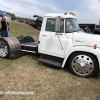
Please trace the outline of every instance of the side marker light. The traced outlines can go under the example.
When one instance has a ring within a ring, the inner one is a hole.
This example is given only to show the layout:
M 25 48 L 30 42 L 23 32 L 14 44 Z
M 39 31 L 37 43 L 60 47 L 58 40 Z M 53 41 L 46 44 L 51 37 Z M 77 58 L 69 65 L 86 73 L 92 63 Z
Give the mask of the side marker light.
M 94 45 L 94 49 L 96 49 L 97 45 Z

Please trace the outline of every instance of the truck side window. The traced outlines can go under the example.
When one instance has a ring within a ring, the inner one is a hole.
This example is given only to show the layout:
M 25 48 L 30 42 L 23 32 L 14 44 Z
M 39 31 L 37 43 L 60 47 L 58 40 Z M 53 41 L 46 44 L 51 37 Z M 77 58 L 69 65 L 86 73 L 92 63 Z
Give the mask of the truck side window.
M 46 24 L 45 31 L 55 32 L 55 23 L 56 19 L 52 18 L 47 18 Z M 64 31 L 64 19 L 61 19 L 61 25 L 60 32 L 63 33 Z
M 56 19 L 52 18 L 47 18 L 46 24 L 45 31 L 55 32 L 55 23 Z

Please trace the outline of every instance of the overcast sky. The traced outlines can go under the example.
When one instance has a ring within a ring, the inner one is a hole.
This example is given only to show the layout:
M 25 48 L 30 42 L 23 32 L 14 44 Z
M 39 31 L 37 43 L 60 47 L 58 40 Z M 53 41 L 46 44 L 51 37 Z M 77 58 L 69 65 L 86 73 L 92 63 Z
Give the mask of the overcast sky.
M 77 18 L 79 23 L 92 23 L 99 24 L 100 16 L 100 4 L 99 0 L 0 0 L 0 10 L 1 10 L 13 13 L 17 16 L 24 17 L 33 18 L 33 15 L 38 15 L 43 16 L 48 13 L 63 13 L 68 12 L 68 13 L 72 12 L 75 13 L 75 14 Z

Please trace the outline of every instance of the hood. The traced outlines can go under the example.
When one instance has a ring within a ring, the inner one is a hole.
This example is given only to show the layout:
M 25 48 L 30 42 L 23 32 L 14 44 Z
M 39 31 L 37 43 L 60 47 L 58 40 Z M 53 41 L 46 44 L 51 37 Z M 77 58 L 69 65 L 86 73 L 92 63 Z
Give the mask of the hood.
M 82 46 L 80 45 L 89 46 L 93 46 L 94 48 L 94 45 L 98 45 L 96 46 L 100 48 L 100 35 L 92 34 L 82 32 L 78 32 L 74 34 L 73 35 L 73 42 L 74 46 L 78 45 Z

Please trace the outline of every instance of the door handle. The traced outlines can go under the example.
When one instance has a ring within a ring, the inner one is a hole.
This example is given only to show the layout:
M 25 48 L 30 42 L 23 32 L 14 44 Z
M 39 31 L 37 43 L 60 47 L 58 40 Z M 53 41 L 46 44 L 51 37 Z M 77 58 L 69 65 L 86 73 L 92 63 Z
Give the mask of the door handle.
M 60 34 L 56 34 L 54 35 L 58 35 Z
M 64 35 L 60 33 L 59 35 Z
M 54 34 L 57 35 L 64 35 L 60 33 L 61 34 Z
M 44 36 L 48 36 L 46 35 L 41 35 Z

